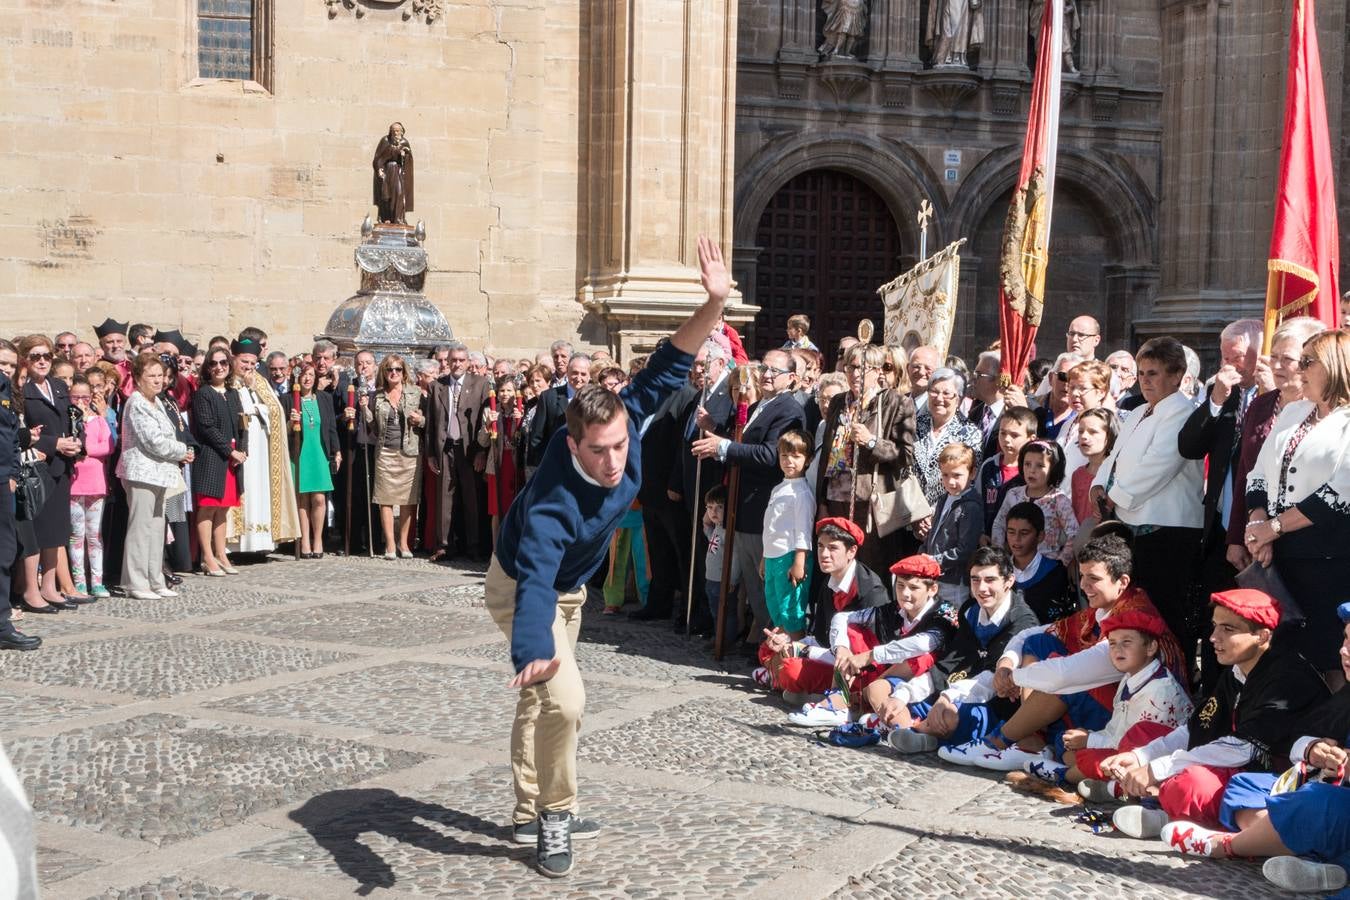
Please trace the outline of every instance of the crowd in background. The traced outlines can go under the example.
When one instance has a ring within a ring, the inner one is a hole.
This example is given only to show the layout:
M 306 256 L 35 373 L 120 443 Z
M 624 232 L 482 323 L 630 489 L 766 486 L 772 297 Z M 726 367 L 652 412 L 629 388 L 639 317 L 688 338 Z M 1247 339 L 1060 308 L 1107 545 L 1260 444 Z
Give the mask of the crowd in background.
M 811 340 L 808 318 L 791 316 L 783 345 L 749 357 L 735 329 L 724 322 L 698 350 L 687 385 L 640 425 L 642 489 L 590 585 L 604 598 L 603 614 L 664 621 L 708 639 L 719 656 L 743 654 L 757 682 L 791 701 L 795 725 L 884 728 L 898 751 L 936 750 L 959 765 L 978 757 L 1058 787 L 1079 783 L 1104 796 L 1164 796 L 1164 811 L 1239 833 L 1253 817 L 1222 818 L 1218 799 L 1232 776 L 1294 753 L 1289 733 L 1206 732 L 1233 752 L 1208 756 L 1176 738 L 1193 698 L 1222 696 L 1234 711 L 1247 676 L 1219 625 L 1254 636 L 1247 662 L 1277 647 L 1285 706 L 1304 708 L 1344 682 L 1341 619 L 1350 543 L 1350 334 L 1307 318 L 1284 321 L 1264 354 L 1262 322 L 1239 318 L 1218 334 L 1219 368 L 1205 379 L 1197 352 L 1166 336 L 1097 359 L 1102 329 L 1089 315 L 1070 322 L 1061 352 L 1035 360 L 1022 384 L 1002 377 L 997 345 L 968 361 L 925 347 L 878 346 L 845 339 L 826 356 Z M 619 365 L 606 351 L 580 352 L 561 339 L 532 359 L 495 358 L 453 342 L 422 356 L 362 351 L 343 363 L 327 340 L 298 355 L 271 348 L 258 327 L 196 346 L 179 333 L 106 320 L 86 339 L 72 331 L 0 341 L 0 588 L 0 647 L 30 651 L 42 643 L 10 620 L 66 613 L 116 594 L 151 603 L 176 596 L 184 578 L 236 575 L 235 557 L 319 559 L 331 553 L 485 561 L 502 517 L 552 440 L 565 440 L 568 401 L 588 383 L 621 392 L 646 357 Z M 1107 727 L 1128 710 L 1118 691 L 1143 671 L 1171 684 L 1167 728 L 1111 733 L 1113 754 L 1090 757 L 1084 721 Z M 1166 799 L 1166 783 L 1190 766 L 1205 768 L 1213 785 L 1186 784 L 1185 801 Z M 1345 724 L 1303 758 L 1344 762 Z M 1139 775 L 1165 753 L 1191 756 Z M 1107 690 L 1086 713 L 1072 698 Z M 1123 830 L 1150 831 L 1137 814 Z M 1081 677 L 1095 652 L 1095 677 Z

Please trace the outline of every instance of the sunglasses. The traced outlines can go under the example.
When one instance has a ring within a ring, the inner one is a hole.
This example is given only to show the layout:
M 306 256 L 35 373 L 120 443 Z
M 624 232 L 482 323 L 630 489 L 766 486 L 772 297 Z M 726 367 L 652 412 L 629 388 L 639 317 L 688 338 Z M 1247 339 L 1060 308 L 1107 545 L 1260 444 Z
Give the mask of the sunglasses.
M 881 369 L 883 372 L 890 373 L 895 371 L 895 366 L 891 363 L 887 362 L 882 365 Z
M 1069 381 L 1069 375 L 1067 371 L 1059 371 L 1055 373 L 1055 377 L 1059 382 L 1066 383 Z
M 1306 355 L 1299 357 L 1298 364 L 1299 368 L 1306 371 L 1313 364 L 1318 361 L 1316 358 Z
M 391 373 L 397 373 L 402 374 L 405 370 L 400 367 L 390 367 L 387 371 Z
M 27 356 L 28 360 L 33 362 L 40 361 L 53 361 L 53 354 L 50 352 L 30 352 Z
M 224 359 L 218 359 L 212 360 L 208 363 L 208 368 L 227 368 L 229 365 L 229 361 Z
M 73 343 L 59 343 L 56 347 L 60 350 L 73 350 L 76 345 Z

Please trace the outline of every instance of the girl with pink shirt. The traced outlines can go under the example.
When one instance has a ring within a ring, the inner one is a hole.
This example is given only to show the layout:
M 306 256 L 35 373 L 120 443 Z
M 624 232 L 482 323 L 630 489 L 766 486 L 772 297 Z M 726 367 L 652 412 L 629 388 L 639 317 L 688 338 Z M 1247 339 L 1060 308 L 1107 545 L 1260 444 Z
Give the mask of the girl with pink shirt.
M 71 572 L 77 593 L 103 598 L 110 594 L 103 584 L 103 549 L 101 531 L 104 503 L 107 492 L 107 461 L 113 450 L 112 431 L 107 420 L 94 409 L 90 385 L 82 376 L 76 375 L 69 388 L 70 400 L 83 414 L 84 453 L 75 464 L 70 498 L 71 530 L 68 551 Z M 87 553 L 87 580 L 85 565 Z

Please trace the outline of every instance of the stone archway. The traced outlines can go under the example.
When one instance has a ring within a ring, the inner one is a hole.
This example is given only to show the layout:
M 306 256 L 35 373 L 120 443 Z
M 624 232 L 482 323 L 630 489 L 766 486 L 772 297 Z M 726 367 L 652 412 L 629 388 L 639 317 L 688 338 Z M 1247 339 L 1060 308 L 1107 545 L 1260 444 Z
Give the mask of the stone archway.
M 885 199 L 860 178 L 836 169 L 812 169 L 794 176 L 781 186 L 762 210 L 755 236 L 756 247 L 763 248 L 756 271 L 755 295 L 761 309 L 746 335 L 750 352 L 756 355 L 783 344 L 787 317 L 805 312 L 813 322 L 811 336 L 832 363 L 833 349 L 842 337 L 855 333 L 860 318 L 871 318 L 878 330 L 884 326 L 884 311 L 875 290 L 899 272 L 902 244 L 899 228 Z
M 1125 166 L 1116 166 L 1090 152 L 1061 147 L 1057 167 L 1046 306 L 1037 349 L 1043 357 L 1060 353 L 1068 321 L 1080 313 L 1095 316 L 1104 328 L 1098 357 L 1119 348 L 1134 349 L 1133 321 L 1146 314 L 1158 286 L 1156 200 Z M 971 240 L 963 257 L 962 290 L 952 351 L 970 357 L 998 337 L 998 255 L 1004 220 L 1020 161 L 1020 147 L 1006 147 L 989 155 L 968 175 L 951 207 L 952 225 Z

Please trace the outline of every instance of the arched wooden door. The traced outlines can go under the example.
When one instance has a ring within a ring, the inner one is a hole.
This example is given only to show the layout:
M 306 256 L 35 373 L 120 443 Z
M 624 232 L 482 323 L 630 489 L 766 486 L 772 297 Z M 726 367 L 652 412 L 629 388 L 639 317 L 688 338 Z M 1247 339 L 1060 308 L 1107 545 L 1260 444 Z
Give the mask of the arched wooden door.
M 859 318 L 871 318 L 879 335 L 884 329 L 884 310 L 876 290 L 900 273 L 901 238 L 898 227 L 884 199 L 862 180 L 838 170 L 816 169 L 795 176 L 776 193 L 761 215 L 756 243 L 764 249 L 757 268 L 756 301 L 762 307 L 749 334 L 749 348 L 753 356 L 782 345 L 786 338 L 786 320 L 791 314 L 804 313 L 812 318 L 811 338 L 826 355 L 827 365 L 833 363 L 833 350 L 841 337 L 855 333 Z

